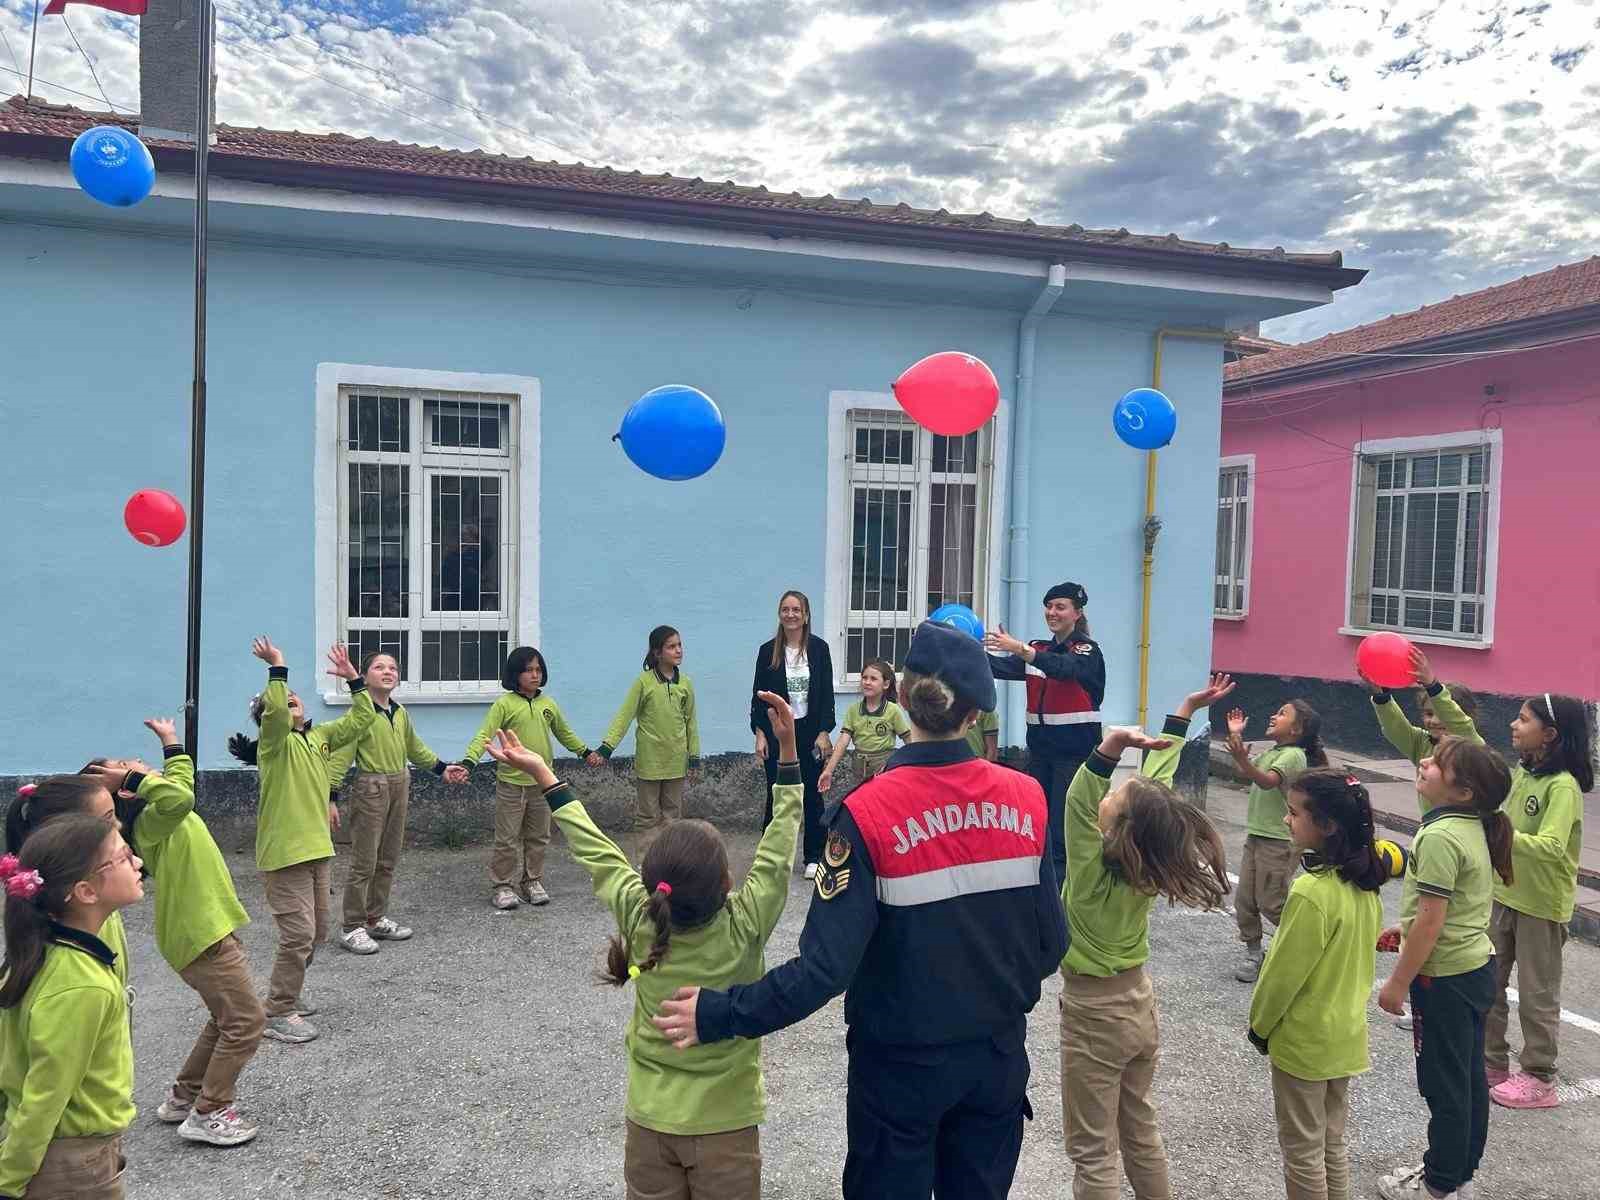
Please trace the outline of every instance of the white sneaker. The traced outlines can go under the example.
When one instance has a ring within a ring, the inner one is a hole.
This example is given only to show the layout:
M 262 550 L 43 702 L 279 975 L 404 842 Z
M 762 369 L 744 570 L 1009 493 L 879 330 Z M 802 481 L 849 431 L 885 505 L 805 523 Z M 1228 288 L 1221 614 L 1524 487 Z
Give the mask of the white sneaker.
M 251 1140 L 257 1136 L 258 1128 L 244 1119 L 233 1106 L 205 1114 L 193 1110 L 178 1130 L 179 1135 L 187 1140 L 225 1147 L 238 1145 Z
M 534 880 L 529 882 L 526 889 L 525 898 L 530 905 L 537 906 L 542 906 L 550 903 L 550 896 L 540 880 Z
M 315 1039 L 318 1035 L 317 1029 L 296 1012 L 285 1015 L 267 1018 L 263 1036 L 275 1040 L 295 1044 L 308 1042 Z
M 1424 1166 L 1418 1163 L 1415 1167 L 1389 1175 L 1382 1176 L 1379 1181 L 1378 1191 L 1383 1200 L 1461 1200 L 1461 1194 L 1459 1190 L 1449 1192 L 1442 1197 L 1435 1198 L 1424 1182 Z
M 157 1119 L 167 1124 L 177 1124 L 186 1120 L 192 1110 L 193 1101 L 179 1099 L 174 1092 L 169 1092 L 168 1096 L 156 1110 Z
M 365 928 L 359 927 L 341 934 L 339 938 L 339 944 L 346 950 L 359 955 L 367 955 L 376 954 L 380 948 Z
M 817 877 L 819 870 L 819 865 L 814 862 L 809 862 L 805 864 L 803 875 L 806 880 L 813 880 Z
M 400 925 L 389 917 L 385 916 L 367 926 L 366 931 L 371 939 L 379 940 L 400 941 L 408 940 L 414 935 L 411 928 Z

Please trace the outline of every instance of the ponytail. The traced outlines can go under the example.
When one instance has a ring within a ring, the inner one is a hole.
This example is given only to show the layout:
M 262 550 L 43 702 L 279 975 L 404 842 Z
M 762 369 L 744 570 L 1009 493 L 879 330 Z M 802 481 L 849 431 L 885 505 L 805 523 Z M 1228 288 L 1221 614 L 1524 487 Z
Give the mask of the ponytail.
M 1303 749 L 1308 767 L 1318 768 L 1328 766 L 1328 761 L 1321 735 L 1321 715 L 1305 701 L 1296 699 L 1289 702 L 1296 715 L 1301 731 L 1301 736 L 1290 744 Z
M 1321 768 L 1306 771 L 1295 777 L 1290 787 L 1310 814 L 1323 836 L 1323 844 L 1316 857 L 1321 864 L 1336 871 L 1342 880 L 1362 890 L 1377 892 L 1391 876 L 1391 868 L 1378 852 L 1369 792 L 1355 777 L 1335 769 Z
M 80 812 L 52 819 L 31 835 L 14 860 L 5 862 L 8 878 L 18 872 L 38 873 L 38 888 L 30 895 L 19 889 L 16 894 L 8 894 L 4 909 L 5 956 L 0 981 L 0 1009 L 11 1009 L 21 1002 L 43 965 L 51 934 L 51 921 L 64 915 L 71 890 L 91 874 L 107 840 L 116 832 L 94 815 Z
M 227 746 L 230 752 L 235 758 L 248 766 L 258 766 L 258 757 L 259 739 L 252 738 L 241 732 L 236 732 L 228 738 Z M 265 699 L 264 694 L 259 694 L 251 698 L 249 705 L 249 713 L 253 722 L 259 727 L 264 709 Z
M 614 935 L 608 939 L 605 969 L 598 975 L 599 982 L 619 987 L 656 968 L 668 953 L 672 928 L 694 929 L 712 920 L 724 908 L 731 885 L 726 848 L 720 833 L 706 821 L 678 820 L 664 828 L 645 852 L 639 879 L 647 891 L 643 916 L 654 926 L 654 935 L 645 959 L 634 965 L 632 951 L 624 936 Z
M 1513 827 L 1501 808 L 1511 788 L 1511 773 L 1504 761 L 1493 750 L 1458 737 L 1443 737 L 1433 756 L 1448 784 L 1470 792 L 1472 806 L 1482 822 L 1492 865 L 1507 887 L 1513 883 L 1512 851 Z
M 650 893 L 644 914 L 655 924 L 656 932 L 646 958 L 635 967 L 631 962 L 628 946 L 620 936 L 614 935 L 608 940 L 606 970 L 602 976 L 602 982 L 618 987 L 624 986 L 640 973 L 654 969 L 666 955 L 670 942 L 671 920 L 670 887 L 663 883 Z

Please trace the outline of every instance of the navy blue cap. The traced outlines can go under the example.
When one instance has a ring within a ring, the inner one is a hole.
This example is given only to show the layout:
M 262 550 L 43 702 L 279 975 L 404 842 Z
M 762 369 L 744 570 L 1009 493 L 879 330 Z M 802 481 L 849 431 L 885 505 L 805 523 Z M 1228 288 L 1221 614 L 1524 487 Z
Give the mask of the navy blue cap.
M 915 674 L 937 678 L 951 688 L 959 703 L 987 712 L 995 709 L 997 701 L 994 679 L 987 655 L 981 643 L 969 635 L 951 626 L 923 621 L 914 633 L 904 664 L 905 669 Z
M 1054 599 L 1067 599 L 1080 609 L 1085 608 L 1089 600 L 1086 591 L 1080 584 L 1070 581 L 1064 581 L 1050 588 L 1043 597 L 1043 604 L 1047 605 Z

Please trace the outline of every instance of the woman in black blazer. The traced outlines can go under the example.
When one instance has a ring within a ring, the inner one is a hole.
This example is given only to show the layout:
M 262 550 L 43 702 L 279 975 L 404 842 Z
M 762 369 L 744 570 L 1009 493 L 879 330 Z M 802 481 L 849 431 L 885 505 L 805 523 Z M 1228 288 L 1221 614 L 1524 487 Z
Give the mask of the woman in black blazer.
M 768 786 L 763 828 L 772 818 L 772 789 L 777 777 L 778 745 L 770 724 L 769 709 L 755 694 L 766 690 L 785 697 L 794 711 L 804 790 L 803 850 L 806 878 L 815 878 L 824 847 L 823 802 L 817 783 L 823 764 L 831 750 L 830 736 L 835 724 L 834 683 L 830 652 L 826 641 L 811 635 L 810 602 L 804 594 L 790 589 L 780 597 L 778 634 L 761 646 L 756 659 L 749 724 L 754 734 L 756 755 L 763 761 Z

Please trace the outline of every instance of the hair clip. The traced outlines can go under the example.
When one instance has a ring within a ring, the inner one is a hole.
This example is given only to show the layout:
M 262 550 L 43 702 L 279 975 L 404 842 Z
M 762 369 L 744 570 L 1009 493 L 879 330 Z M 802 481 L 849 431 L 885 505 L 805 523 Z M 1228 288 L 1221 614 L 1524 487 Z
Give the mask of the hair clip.
M 21 798 L 25 799 L 33 795 L 37 788 L 37 784 L 31 783 L 27 783 L 18 787 L 17 791 L 17 795 Z
M 1347 774 L 1345 777 L 1345 782 L 1347 786 L 1352 787 L 1360 786 L 1360 780 L 1353 774 Z
M 656 886 L 654 890 L 670 898 L 673 890 L 672 886 L 664 881 L 660 881 Z
M 31 900 L 43 888 L 44 882 L 42 875 L 36 870 L 19 870 L 19 861 L 15 855 L 8 854 L 0 857 L 0 880 L 4 880 L 5 890 L 9 897 Z
M 630 964 L 627 972 L 629 979 L 634 980 L 638 979 L 641 973 L 637 964 Z

